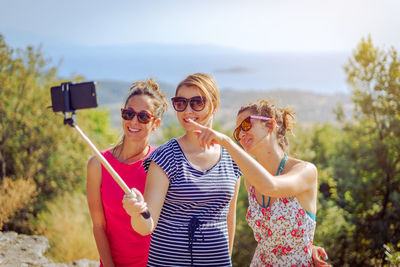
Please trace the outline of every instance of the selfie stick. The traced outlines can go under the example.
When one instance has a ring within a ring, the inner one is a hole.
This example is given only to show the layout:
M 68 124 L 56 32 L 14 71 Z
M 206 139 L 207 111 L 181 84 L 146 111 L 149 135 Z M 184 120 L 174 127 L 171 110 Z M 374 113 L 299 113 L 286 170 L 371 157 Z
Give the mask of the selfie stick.
M 98 150 L 88 137 L 81 130 L 76 123 L 76 117 L 75 119 L 76 111 L 74 110 L 70 111 L 70 110 L 67 111 L 72 112 L 72 116 L 70 118 L 67 112 L 64 113 L 65 117 L 64 120 L 64 124 L 67 124 L 76 129 L 78 132 L 89 145 L 97 158 L 99 159 L 102 164 L 108 171 L 121 188 L 126 194 L 126 195 L 136 197 L 136 194 L 129 188 L 118 174 L 112 167 L 109 163 Z M 150 213 L 148 210 L 140 214 L 146 219 L 150 218 Z M 63 86 L 62 84 L 63 89 L 68 90 L 68 84 L 63 84 Z M 65 102 L 69 101 L 68 97 L 67 96 Z M 64 88 L 64 85 L 65 85 L 66 88 Z M 68 105 L 65 106 L 68 107 Z

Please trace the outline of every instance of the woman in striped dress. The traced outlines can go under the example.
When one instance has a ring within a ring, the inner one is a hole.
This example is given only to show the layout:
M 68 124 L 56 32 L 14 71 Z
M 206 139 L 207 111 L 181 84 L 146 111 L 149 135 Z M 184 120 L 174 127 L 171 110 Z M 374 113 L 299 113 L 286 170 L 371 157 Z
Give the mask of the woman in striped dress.
M 178 85 L 172 102 L 177 114 L 178 121 L 186 131 L 184 135 L 176 139 L 171 140 L 154 151 L 143 164 L 148 173 L 144 195 L 145 203 L 141 194 L 137 192 L 137 199 L 124 199 L 123 204 L 125 209 L 132 218 L 132 226 L 135 230 L 143 235 L 152 233 L 148 266 L 232 266 L 231 257 L 236 217 L 235 213 L 241 173 L 229 154 L 222 146 L 218 145 L 205 149 L 199 145 L 197 135 L 191 121 L 211 128 L 214 116 L 219 106 L 220 101 L 218 89 L 214 79 L 206 74 L 196 73 L 189 76 Z M 147 220 L 139 215 L 148 208 L 152 216 Z

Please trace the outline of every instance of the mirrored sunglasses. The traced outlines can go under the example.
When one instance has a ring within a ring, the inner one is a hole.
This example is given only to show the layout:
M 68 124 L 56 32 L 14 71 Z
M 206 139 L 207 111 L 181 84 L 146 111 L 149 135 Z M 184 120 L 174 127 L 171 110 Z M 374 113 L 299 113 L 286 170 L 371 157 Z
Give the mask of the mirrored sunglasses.
M 240 140 L 240 136 L 239 138 L 240 133 L 242 130 L 245 131 L 245 132 L 250 130 L 252 126 L 251 119 L 257 119 L 266 121 L 270 121 L 272 128 L 275 124 L 276 126 L 276 121 L 272 118 L 260 116 L 249 116 L 241 122 L 239 126 L 234 130 L 233 135 L 233 136 L 238 143 Z

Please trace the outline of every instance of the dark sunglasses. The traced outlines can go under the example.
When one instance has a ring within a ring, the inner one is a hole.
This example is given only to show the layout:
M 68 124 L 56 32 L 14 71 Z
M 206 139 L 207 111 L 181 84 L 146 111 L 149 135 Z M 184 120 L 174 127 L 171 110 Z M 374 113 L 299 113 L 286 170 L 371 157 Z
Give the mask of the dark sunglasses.
M 239 126 L 234 130 L 233 135 L 233 136 L 238 143 L 240 140 L 239 136 L 242 129 L 244 131 L 248 131 L 252 128 L 251 119 L 257 119 L 266 121 L 270 121 L 272 128 L 275 124 L 276 126 L 276 121 L 274 119 L 266 117 L 258 116 L 249 116 L 241 122 Z
M 145 124 L 149 123 L 152 118 L 156 118 L 154 116 L 144 111 L 136 112 L 134 110 L 128 109 L 123 109 L 122 107 L 121 112 L 121 117 L 125 120 L 132 120 L 135 116 L 136 114 L 137 118 L 137 119 L 140 123 Z
M 202 111 L 205 107 L 206 101 L 206 97 L 202 96 L 194 96 L 196 97 L 189 98 L 179 97 L 175 97 L 171 98 L 171 100 L 173 104 L 174 109 L 178 112 L 182 112 L 187 108 L 188 104 L 189 103 L 190 103 L 190 107 L 195 111 Z

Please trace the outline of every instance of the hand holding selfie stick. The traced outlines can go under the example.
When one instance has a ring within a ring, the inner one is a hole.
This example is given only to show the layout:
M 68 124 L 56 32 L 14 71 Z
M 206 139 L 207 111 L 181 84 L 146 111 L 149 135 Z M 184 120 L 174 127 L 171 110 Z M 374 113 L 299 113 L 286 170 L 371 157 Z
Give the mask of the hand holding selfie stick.
M 85 84 L 80 91 L 79 95 L 70 90 L 70 86 L 75 84 L 67 83 L 63 83 L 60 89 L 60 93 L 58 87 L 52 87 L 51 90 L 53 109 L 53 111 L 62 111 L 64 114 L 64 124 L 67 124 L 76 129 L 78 132 L 91 148 L 95 155 L 100 161 L 101 163 L 107 170 L 125 193 L 128 196 L 132 196 L 136 198 L 136 194 L 129 188 L 118 174 L 112 167 L 109 163 L 98 150 L 88 137 L 81 130 L 76 123 L 76 119 L 75 117 L 76 113 L 75 106 L 79 106 L 79 108 L 86 108 L 97 107 L 97 101 L 95 91 L 94 83 L 83 83 L 77 85 L 81 85 Z M 140 214 L 146 219 L 150 218 L 150 213 L 148 210 Z M 74 98 L 76 101 L 75 101 L 77 105 L 74 105 Z M 59 104 L 64 102 L 64 106 Z M 69 116 L 68 112 L 69 112 L 73 115 Z M 85 101 L 85 98 L 89 100 L 90 101 Z M 65 98 L 63 102 L 61 98 Z M 82 105 L 82 101 L 86 103 Z M 85 95 L 85 92 L 90 93 Z M 76 95 L 76 100 L 73 96 Z

